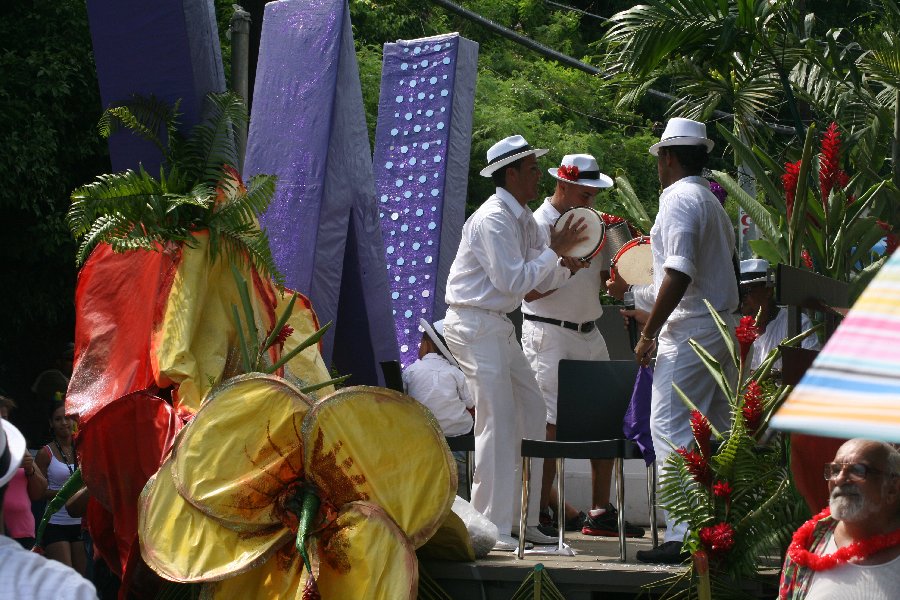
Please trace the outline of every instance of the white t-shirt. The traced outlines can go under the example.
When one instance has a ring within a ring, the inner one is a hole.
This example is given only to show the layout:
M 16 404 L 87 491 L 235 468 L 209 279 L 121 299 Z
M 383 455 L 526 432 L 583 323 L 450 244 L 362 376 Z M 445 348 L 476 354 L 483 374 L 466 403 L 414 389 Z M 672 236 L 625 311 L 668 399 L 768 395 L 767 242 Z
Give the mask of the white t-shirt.
M 402 374 L 405 392 L 424 405 L 435 415 L 445 436 L 451 437 L 469 433 L 473 427 L 473 417 L 466 409 L 474 407 L 474 402 L 468 391 L 464 375 L 460 369 L 452 365 L 441 354 L 429 353 L 406 368 Z
M 757 369 L 770 351 L 776 347 L 787 338 L 788 309 L 782 308 L 774 320 L 766 326 L 766 331 L 756 339 L 751 347 L 752 357 L 750 365 L 752 370 Z M 821 349 L 818 338 L 815 334 L 810 334 L 801 342 L 800 347 L 813 350 Z M 801 330 L 805 331 L 811 328 L 812 324 L 806 315 L 801 315 Z M 782 362 L 780 357 L 772 367 L 780 370 Z
M 546 291 L 559 287 L 570 275 L 569 270 L 559 265 L 557 254 L 548 248 L 528 207 L 520 205 L 508 191 L 498 187 L 495 194 L 483 203 L 469 218 L 463 227 L 460 244 L 448 276 L 445 299 L 448 306 L 463 306 L 508 313 L 519 307 L 525 295 L 532 290 Z
M 819 571 L 814 574 L 805 600 L 900 600 L 900 555 L 891 561 L 878 565 L 862 565 L 847 563 L 826 571 Z M 837 551 L 833 536 L 824 549 L 825 554 Z
M 610 260 L 608 247 L 604 247 L 592 260 L 590 267 L 579 270 L 550 295 L 530 302 L 524 302 L 522 306 L 523 313 L 578 323 L 583 323 L 596 320 L 602 315 L 603 311 L 599 296 L 602 282 L 602 271 L 609 270 Z M 548 199 L 534 212 L 534 217 L 545 244 L 549 243 L 548 225 L 554 224 L 561 214 Z
M 26 550 L 15 541 L 5 536 L 0 535 L 0 600 L 97 600 L 97 595 L 94 586 L 71 567 Z

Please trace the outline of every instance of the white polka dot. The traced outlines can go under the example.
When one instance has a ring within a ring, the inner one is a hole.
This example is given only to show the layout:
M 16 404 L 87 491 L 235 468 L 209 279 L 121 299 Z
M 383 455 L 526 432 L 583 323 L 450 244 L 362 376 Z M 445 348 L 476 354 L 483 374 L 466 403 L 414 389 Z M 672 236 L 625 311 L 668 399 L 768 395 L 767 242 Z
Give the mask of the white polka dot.
M 417 94 L 417 98 L 420 100 L 424 99 L 425 94 L 423 93 L 425 92 L 421 92 Z M 421 114 L 421 111 L 418 111 L 418 114 Z
M 424 175 L 421 175 L 418 180 L 420 183 L 424 183 L 427 179 L 428 178 Z
M 441 48 L 441 44 L 435 44 L 434 49 L 435 51 L 439 51 Z
M 390 133 L 391 133 L 392 136 L 396 136 L 398 133 L 398 129 L 396 128 L 392 128 Z
M 383 203 L 388 201 L 388 196 L 386 195 L 382 195 L 380 198 L 381 202 L 383 202 Z
M 420 208 L 416 210 L 416 216 L 422 216 L 424 213 L 424 211 Z
M 409 82 L 409 86 L 411 87 L 415 87 L 417 85 L 417 81 L 414 79 L 413 79 Z
M 387 161 L 385 164 L 385 168 L 387 169 L 391 169 L 393 166 L 393 165 L 392 161 Z
M 427 67 L 429 63 L 428 64 L 428 60 L 422 60 L 420 64 L 423 67 Z
M 431 195 L 435 197 L 438 196 L 439 192 L 439 190 L 435 188 L 434 187 L 431 191 Z
M 412 192 L 407 190 L 407 191 L 404 192 L 403 196 L 406 198 L 410 198 L 412 194 Z
M 392 246 L 388 246 L 385 251 L 389 254 L 393 254 L 395 250 L 396 249 Z
M 395 300 L 399 298 L 399 293 L 395 291 L 396 292 L 392 292 L 391 297 Z
M 412 312 L 411 310 L 407 310 L 404 312 L 404 316 L 408 318 L 412 316 Z
M 403 145 L 405 146 L 401 146 L 400 150 L 403 154 L 407 153 L 409 149 L 408 146 L 407 146 Z
M 408 345 L 404 344 L 400 346 L 400 348 L 403 353 L 407 352 L 409 348 Z
M 414 250 L 418 250 L 421 246 L 419 242 L 414 242 L 412 246 L 413 251 Z
M 428 227 L 429 230 L 434 230 L 436 227 L 436 223 L 432 221 L 433 222 L 429 222 Z
M 408 231 L 409 227 L 407 224 L 402 224 L 400 229 L 402 233 Z
M 410 120 L 412 119 L 412 113 L 407 112 L 404 116 L 405 120 L 409 121 Z
M 415 47 L 413 51 L 415 55 L 416 54 L 420 54 L 422 50 L 421 47 Z
M 414 276 L 409 276 L 408 281 L 410 283 L 415 283 L 416 281 L 416 277 Z
M 449 57 L 445 57 L 442 62 L 444 63 L 442 64 L 450 64 L 450 62 L 451 62 Z
M 430 291 L 426 289 L 422 291 L 421 295 L 426 298 L 430 296 Z
M 431 84 L 435 84 L 437 81 L 437 77 L 432 76 L 429 80 L 430 85 Z
M 395 100 L 396 100 L 397 103 L 402 103 L 404 99 L 402 95 L 398 95 Z
M 437 163 L 441 162 L 441 156 L 439 155 L 435 155 L 433 158 L 433 162 Z
M 420 132 L 422 128 L 421 127 L 420 125 L 415 125 L 413 129 L 414 132 Z
M 432 260 L 432 258 L 431 256 L 427 256 L 425 257 L 425 261 L 427 264 L 431 264 Z
M 418 160 L 414 157 L 411 157 L 408 162 L 409 162 L 410 165 L 415 165 L 417 161 Z
M 448 90 L 444 89 L 442 90 L 441 90 L 440 94 L 442 97 L 446 97 L 448 94 Z
M 396 260 L 396 264 L 399 266 L 402 266 L 405 262 L 403 258 L 401 257 Z
M 404 62 L 400 65 L 401 70 L 407 70 L 409 66 L 408 63 Z
M 442 130 L 444 127 L 444 123 L 442 122 L 438 122 L 440 123 L 437 123 L 436 127 L 438 130 Z
M 403 183 L 404 182 L 400 179 L 397 179 L 395 182 L 396 187 L 402 187 Z

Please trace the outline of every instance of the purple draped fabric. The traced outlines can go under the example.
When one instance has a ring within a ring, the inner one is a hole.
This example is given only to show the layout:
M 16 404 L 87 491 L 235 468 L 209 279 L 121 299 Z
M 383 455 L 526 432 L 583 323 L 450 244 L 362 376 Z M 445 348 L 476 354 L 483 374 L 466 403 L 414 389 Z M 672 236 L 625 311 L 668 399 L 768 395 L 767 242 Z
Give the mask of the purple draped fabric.
M 656 460 L 650 430 L 650 412 L 652 392 L 653 372 L 650 367 L 642 366 L 638 372 L 631 400 L 623 421 L 623 427 L 626 438 L 635 442 L 643 454 L 644 460 L 648 466 Z

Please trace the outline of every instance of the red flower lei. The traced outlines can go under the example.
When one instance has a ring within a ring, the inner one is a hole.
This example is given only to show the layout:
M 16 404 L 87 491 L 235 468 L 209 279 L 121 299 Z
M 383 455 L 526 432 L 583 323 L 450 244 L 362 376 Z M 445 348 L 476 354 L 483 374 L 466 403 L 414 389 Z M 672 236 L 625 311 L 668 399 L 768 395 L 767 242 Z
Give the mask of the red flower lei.
M 819 555 L 808 550 L 812 540 L 813 532 L 818 521 L 830 515 L 830 509 L 826 508 L 803 525 L 795 532 L 788 550 L 788 554 L 792 561 L 802 567 L 806 567 L 818 572 L 832 569 L 853 559 L 864 559 L 884 549 L 893 547 L 900 543 L 900 529 L 891 532 L 855 542 L 838 550 L 831 554 Z
M 564 165 L 559 167 L 557 171 L 557 175 L 562 178 L 571 181 L 578 181 L 579 177 L 579 168 L 574 165 Z

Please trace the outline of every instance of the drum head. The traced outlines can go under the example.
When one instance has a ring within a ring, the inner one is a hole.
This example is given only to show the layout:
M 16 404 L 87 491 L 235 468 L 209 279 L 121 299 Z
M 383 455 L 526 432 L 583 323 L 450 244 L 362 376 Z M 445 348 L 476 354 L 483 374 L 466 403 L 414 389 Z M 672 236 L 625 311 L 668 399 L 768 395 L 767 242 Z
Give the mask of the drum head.
M 586 229 L 581 233 L 588 238 L 575 245 L 569 254 L 574 257 L 586 260 L 595 256 L 603 246 L 605 240 L 606 226 L 598 212 L 590 207 L 576 207 L 567 210 L 561 214 L 553 226 L 555 231 L 561 231 L 571 217 L 573 223 L 583 216 Z
M 623 279 L 630 284 L 639 285 L 645 285 L 652 284 L 653 280 L 652 255 L 649 237 L 645 236 L 632 240 L 622 247 L 613 260 L 612 265 Z

